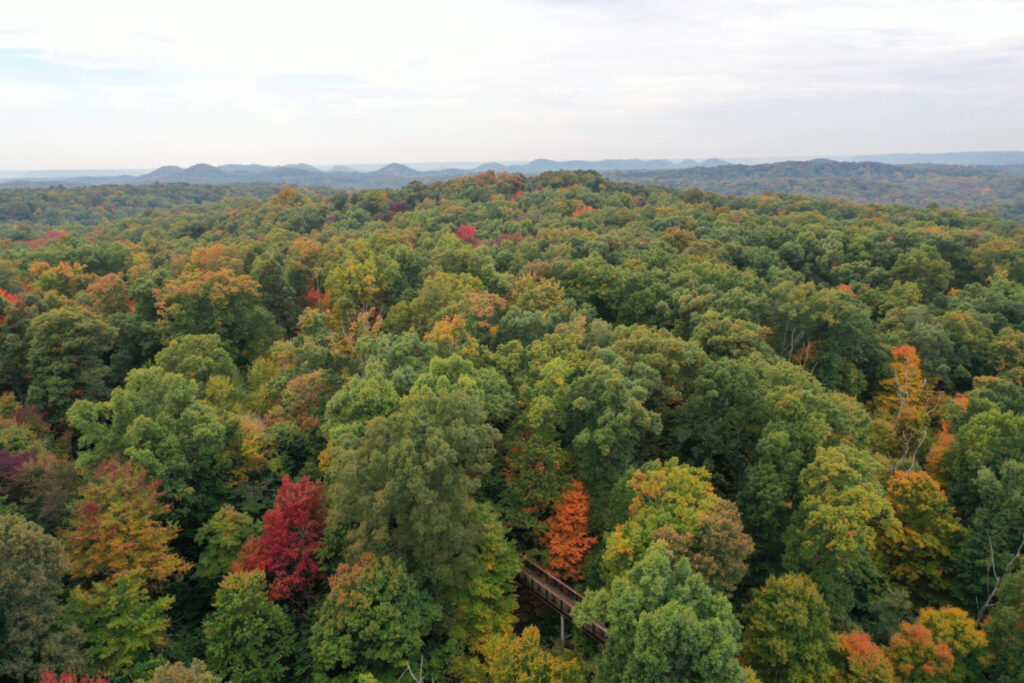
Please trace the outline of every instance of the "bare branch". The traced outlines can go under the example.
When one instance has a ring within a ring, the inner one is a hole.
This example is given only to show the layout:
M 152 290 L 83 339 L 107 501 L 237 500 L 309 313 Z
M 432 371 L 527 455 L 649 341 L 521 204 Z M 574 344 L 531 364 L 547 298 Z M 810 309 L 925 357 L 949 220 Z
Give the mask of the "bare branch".
M 999 586 L 1002 577 L 1006 575 L 1012 568 L 1013 563 L 1022 557 L 1022 553 L 1024 553 L 1024 535 L 1022 535 L 1022 540 L 1016 552 L 1007 564 L 1003 571 L 1002 575 L 996 573 L 994 557 L 991 541 L 989 537 L 990 553 L 990 566 L 992 574 L 995 578 L 995 582 L 985 602 L 980 609 L 976 620 L 980 623 L 983 619 L 987 610 L 991 607 Z

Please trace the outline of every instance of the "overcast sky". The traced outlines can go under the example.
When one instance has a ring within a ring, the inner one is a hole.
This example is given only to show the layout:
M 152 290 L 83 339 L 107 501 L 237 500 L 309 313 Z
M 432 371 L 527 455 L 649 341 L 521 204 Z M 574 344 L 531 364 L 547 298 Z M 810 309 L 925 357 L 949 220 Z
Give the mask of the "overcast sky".
M 49 2 L 5 2 L 0 24 L 0 169 L 133 168 L 206 163 L 344 163 L 626 158 L 795 157 L 880 153 L 1024 149 L 1024 3 L 1019 0 L 716 0 L 661 2 L 638 0 L 476 0 L 228 2 L 218 0 Z

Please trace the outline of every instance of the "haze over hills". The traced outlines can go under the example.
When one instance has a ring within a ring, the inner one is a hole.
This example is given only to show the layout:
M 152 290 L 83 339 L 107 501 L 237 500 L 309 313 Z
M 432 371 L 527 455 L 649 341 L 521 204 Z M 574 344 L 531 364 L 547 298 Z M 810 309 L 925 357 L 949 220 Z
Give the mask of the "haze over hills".
M 1024 164 L 1024 151 L 988 151 L 986 152 L 964 152 L 917 154 L 889 154 L 844 156 L 835 158 L 840 161 L 872 161 L 890 164 L 924 164 L 992 166 L 1019 165 Z
M 193 185 L 293 185 L 326 190 L 335 188 L 352 190 L 398 188 L 413 182 L 429 183 L 490 171 L 533 175 L 560 170 L 593 170 L 614 180 L 742 195 L 768 194 L 798 194 L 827 199 L 843 199 L 861 203 L 902 204 L 971 209 L 991 209 L 1007 218 L 1024 219 L 1024 151 L 922 155 L 881 155 L 897 163 L 821 159 L 740 165 L 719 159 L 673 161 L 666 159 L 614 159 L 597 161 L 536 159 L 526 163 L 484 163 L 472 167 L 420 168 L 394 162 L 365 172 L 346 166 L 333 166 L 326 170 L 302 163 L 277 166 L 254 164 L 196 164 L 190 167 L 164 166 L 145 173 L 110 176 L 89 175 L 51 178 L 29 177 L 0 183 L 2 189 L 24 189 L 62 186 L 71 188 L 104 185 L 135 185 L 183 183 Z M 984 165 L 953 164 L 967 162 L 988 162 Z
M 186 168 L 170 165 L 152 169 L 116 169 L 0 171 L 0 187 L 22 187 L 61 184 L 68 186 L 160 182 L 190 182 L 203 184 L 226 182 L 306 182 L 330 186 L 365 185 L 358 180 L 367 180 L 366 187 L 378 187 L 377 181 L 393 176 L 437 176 L 433 180 L 489 170 L 534 174 L 552 170 L 645 171 L 714 167 L 728 165 L 761 165 L 791 161 L 808 161 L 812 158 L 710 158 L 699 161 L 692 159 L 673 160 L 664 158 L 655 159 L 555 160 L 540 158 L 527 162 L 446 162 L 330 165 L 316 166 L 305 163 L 274 165 L 232 163 L 219 165 L 200 163 Z M 984 166 L 1024 174 L 1024 151 L 990 151 L 917 154 L 889 154 L 819 157 L 835 161 L 860 162 L 868 161 L 896 165 L 926 164 Z
M 356 189 L 399 186 L 414 180 L 432 182 L 490 170 L 536 174 L 548 171 L 577 169 L 601 171 L 663 170 L 724 165 L 729 163 L 721 159 L 670 161 L 666 159 L 649 160 L 631 159 L 591 161 L 581 160 L 558 161 L 547 159 L 537 159 L 523 164 L 490 162 L 470 167 L 454 167 L 432 168 L 433 164 L 418 169 L 408 165 L 392 163 L 373 169 L 358 170 L 352 167 L 339 165 L 324 169 L 302 163 L 277 166 L 254 164 L 226 164 L 218 166 L 202 163 L 185 168 L 177 166 L 164 166 L 148 172 L 106 175 L 94 170 L 75 177 L 58 171 L 47 177 L 41 172 L 33 172 L 22 177 L 10 177 L 0 187 L 43 187 L 52 185 L 79 186 L 102 184 L 136 184 L 180 182 L 203 184 L 242 182 L 294 183 L 330 187 L 344 187 Z
M 755 165 L 730 165 L 711 168 L 678 169 L 663 171 L 614 171 L 607 174 L 609 178 L 644 184 L 655 184 L 678 188 L 696 187 L 708 191 L 734 195 L 779 194 L 807 195 L 825 199 L 844 199 L 860 203 L 905 204 L 922 207 L 931 204 L 954 208 L 977 209 L 1008 203 L 1020 203 L 1024 198 L 1024 175 L 995 167 L 930 164 L 897 165 L 866 161 L 842 162 L 820 159 Z

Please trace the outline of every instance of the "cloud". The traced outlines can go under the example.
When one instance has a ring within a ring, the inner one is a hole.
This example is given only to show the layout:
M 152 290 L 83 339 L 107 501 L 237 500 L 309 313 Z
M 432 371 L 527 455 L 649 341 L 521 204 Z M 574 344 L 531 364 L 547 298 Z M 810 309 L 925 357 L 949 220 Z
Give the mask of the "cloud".
M 622 150 L 666 156 L 804 154 L 849 151 L 866 144 L 888 149 L 901 140 L 898 130 L 880 140 L 877 122 L 852 119 L 864 101 L 913 109 L 927 101 L 937 131 L 946 115 L 959 122 L 966 106 L 1024 106 L 1024 95 L 1008 84 L 1024 82 L 1024 3 L 1012 1 L 882 0 L 725 0 L 721 1 L 527 0 L 344 3 L 301 0 L 279 5 L 183 0 L 154 13 L 153 6 L 119 0 L 95 0 L 91 3 L 35 2 L 5 8 L 0 48 L 51 65 L 46 80 L 12 79 L 43 90 L 22 100 L 46 107 L 46 98 L 73 97 L 81 109 L 112 116 L 142 132 L 146 125 L 176 125 L 182 118 L 200 136 L 205 118 L 214 123 L 233 117 L 259 122 L 286 144 L 302 141 L 302 149 L 331 148 L 332 161 L 416 160 L 444 157 L 603 156 Z M 818 145 L 837 124 L 850 132 L 835 142 L 837 150 L 805 150 L 799 136 L 773 141 L 744 134 L 781 111 L 811 110 L 818 111 L 819 121 L 794 114 Z M 228 138 L 208 139 L 209 149 L 223 150 L 229 142 L 236 159 L 245 158 L 249 125 L 238 125 Z M 1005 146 L 1024 146 L 1019 129 L 1000 124 Z M 340 125 L 366 142 L 322 140 Z M 16 112 L 0 113 L 0 124 L 29 127 Z M 934 149 L 964 145 L 936 134 Z M 512 137 L 496 134 L 500 126 L 523 133 Z M 722 119 L 737 122 L 734 130 L 722 131 Z M 154 140 L 152 156 L 166 154 Z M 145 163 L 134 156 L 117 165 Z M 692 134 L 680 137 L 681 120 Z M 103 84 L 86 88 L 102 74 Z
M 7 81 L 0 81 L 0 110 L 7 109 L 30 110 L 57 107 L 67 105 L 73 101 L 73 95 L 64 88 L 41 84 L 27 82 Z

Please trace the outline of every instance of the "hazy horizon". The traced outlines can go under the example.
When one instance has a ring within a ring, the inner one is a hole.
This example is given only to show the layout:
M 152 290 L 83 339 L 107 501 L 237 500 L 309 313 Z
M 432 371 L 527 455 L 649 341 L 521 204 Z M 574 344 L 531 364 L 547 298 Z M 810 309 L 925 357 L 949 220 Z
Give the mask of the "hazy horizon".
M 820 155 L 764 157 L 664 157 L 660 159 L 635 157 L 623 157 L 619 159 L 580 158 L 575 160 L 591 163 L 604 161 L 631 160 L 639 159 L 644 161 L 665 160 L 673 162 L 721 160 L 733 164 L 764 164 L 788 161 L 807 161 L 815 159 L 826 159 L 838 161 L 852 161 L 875 157 L 899 156 L 1019 154 L 1024 155 L 1023 150 L 972 150 L 926 153 L 911 152 L 901 153 L 882 152 L 877 154 L 853 155 Z M 561 163 L 574 160 L 537 157 L 533 159 L 500 159 L 496 160 L 407 162 L 399 161 L 360 163 L 307 164 L 301 161 L 282 164 L 261 164 L 257 162 L 238 161 L 221 164 L 209 164 L 214 166 L 237 165 L 260 165 L 270 167 L 308 165 L 325 172 L 336 167 L 344 167 L 359 172 L 371 172 L 395 163 L 423 172 L 452 169 L 469 170 L 485 164 L 500 164 L 508 166 L 525 165 L 537 160 L 548 160 Z M 163 167 L 174 166 L 185 168 L 208 163 L 203 160 L 188 164 L 164 164 L 135 168 L 32 169 L 0 169 L 0 178 L 5 179 L 37 178 L 41 179 L 125 175 L 142 175 Z

